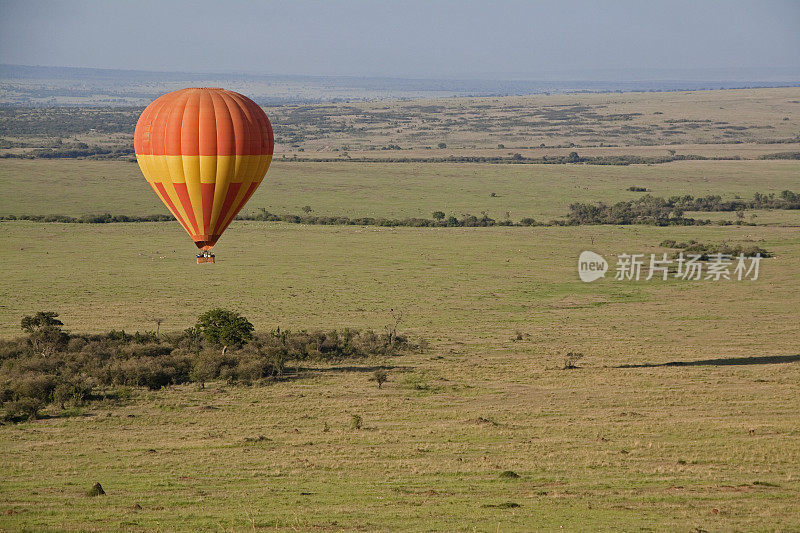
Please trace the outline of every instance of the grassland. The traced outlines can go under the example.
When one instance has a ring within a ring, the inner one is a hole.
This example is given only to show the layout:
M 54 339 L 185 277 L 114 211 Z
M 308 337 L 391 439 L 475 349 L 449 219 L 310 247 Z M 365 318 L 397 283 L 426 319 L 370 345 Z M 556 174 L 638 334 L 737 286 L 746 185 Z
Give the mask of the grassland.
M 800 101 L 798 88 L 688 92 L 562 95 L 541 95 L 494 98 L 461 98 L 388 103 L 384 102 L 279 108 L 272 113 L 284 129 L 281 136 L 285 155 L 301 149 L 307 153 L 325 153 L 347 151 L 353 157 L 392 154 L 403 156 L 412 153 L 419 155 L 474 154 L 519 152 L 530 157 L 552 154 L 551 149 L 612 147 L 620 152 L 633 146 L 660 147 L 664 150 L 694 144 L 726 145 L 731 143 L 798 142 Z M 390 145 L 399 146 L 402 150 L 382 150 Z M 447 148 L 438 148 L 441 141 Z
M 491 164 L 365 163 L 296 163 L 276 161 L 244 211 L 253 212 L 262 207 L 272 212 L 300 214 L 303 206 L 310 206 L 316 215 L 408 217 L 429 217 L 435 209 L 458 216 L 463 213 L 478 215 L 484 211 L 500 221 L 507 211 L 514 220 L 529 216 L 542 220 L 563 216 L 572 202 L 612 202 L 637 198 L 642 194 L 625 190 L 631 186 L 646 186 L 653 195 L 667 197 L 674 194 L 702 196 L 716 193 L 728 201 L 737 196 L 750 199 L 755 192 L 768 193 L 799 189 L 800 161 L 749 160 L 745 161 L 682 161 L 658 165 L 607 166 L 587 165 L 497 165 Z M 168 213 L 142 177 L 136 164 L 114 161 L 60 160 L 8 160 L 0 160 L 0 214 L 61 214 L 75 216 L 108 212 L 115 214 L 140 215 Z M 762 215 L 760 221 L 772 220 Z
M 351 326 L 382 327 L 391 306 L 404 312 L 403 328 L 432 342 L 426 354 L 305 370 L 300 378 L 266 387 L 178 388 L 151 393 L 139 391 L 132 402 L 94 406 L 77 417 L 51 419 L 2 428 L 4 464 L 0 498 L 15 514 L 0 518 L 6 527 L 101 529 L 207 528 L 350 529 L 473 529 L 587 528 L 724 529 L 793 528 L 798 516 L 797 380 L 798 292 L 796 281 L 800 242 L 793 228 L 509 228 L 436 230 L 316 227 L 238 222 L 219 248 L 220 262 L 211 269 L 199 269 L 180 251 L 184 237 L 167 224 L 115 224 L 98 227 L 16 223 L 2 225 L 9 255 L 4 283 L 14 297 L 3 305 L 4 331 L 12 333 L 11 319 L 31 309 L 56 306 L 71 329 L 151 328 L 148 315 L 169 316 L 162 328 L 181 329 L 205 308 L 222 303 L 243 311 L 258 327 Z M 576 256 L 586 246 L 605 254 L 658 250 L 657 243 L 666 238 L 755 240 L 774 252 L 756 282 L 579 282 L 573 269 Z M 383 391 L 367 380 L 376 365 L 393 366 Z M 560 370 L 567 350 L 586 353 L 579 370 Z M 698 366 L 623 368 L 619 365 L 711 360 Z M 101 503 L 82 495 L 94 480 L 101 481 L 109 494 Z M 161 250 L 139 255 L 136 243 L 143 239 L 161 242 Z M 750 356 L 771 356 L 761 364 L 725 365 Z M 366 430 L 349 429 L 350 413 L 364 416 Z M 523 476 L 516 480 L 500 480 L 499 472 L 509 469 Z M 510 509 L 486 507 L 507 502 L 521 505 Z M 254 443 L 244 440 L 261 435 L 271 440 Z
M 488 98 L 450 98 L 423 100 L 359 102 L 319 105 L 288 105 L 265 108 L 275 129 L 277 158 L 342 159 L 437 158 L 472 156 L 507 157 L 516 153 L 533 158 L 563 155 L 575 150 L 582 155 L 667 155 L 671 149 L 682 155 L 753 158 L 763 154 L 800 150 L 800 87 L 767 89 L 652 93 L 559 94 Z M 72 108 L 46 107 L 0 109 L 0 138 L 10 145 L 0 144 L 0 155 L 18 154 L 36 146 L 50 146 L 59 140 L 66 145 L 78 141 L 92 145 L 130 149 L 132 134 L 141 107 Z
M 797 212 L 757 211 L 756 226 L 651 227 L 623 226 L 448 228 L 389 228 L 234 222 L 216 247 L 217 265 L 194 265 L 194 248 L 177 223 L 91 224 L 1 222 L 0 239 L 5 249 L 0 286 L 0 337 L 17 335 L 21 315 L 44 309 L 59 311 L 67 329 L 83 332 L 155 330 L 154 317 L 165 318 L 160 330 L 183 330 L 210 306 L 231 307 L 248 317 L 258 329 L 335 327 L 384 328 L 394 308 L 402 313 L 401 329 L 430 344 L 424 353 L 305 367 L 270 386 L 179 386 L 156 391 L 134 390 L 130 399 L 101 401 L 69 414 L 0 427 L 0 530 L 391 530 L 528 531 L 534 529 L 594 530 L 796 530 L 800 522 L 800 398 L 796 393 L 800 363 L 800 237 Z M 644 186 L 657 196 L 721 194 L 724 199 L 798 188 L 798 161 L 685 161 L 649 166 L 308 163 L 277 161 L 247 208 L 296 213 L 307 204 L 319 215 L 428 217 L 432 211 L 548 218 L 563 215 L 571 202 L 636 198 L 627 186 Z M 164 213 L 131 162 L 0 160 L 0 214 Z M 756 281 L 611 280 L 617 253 L 662 253 L 665 239 L 757 244 L 771 252 Z M 576 277 L 577 255 L 589 248 L 612 263 L 607 278 L 587 285 Z M 376 367 L 389 367 L 389 380 L 380 390 L 369 378 Z M 566 352 L 583 352 L 578 369 L 562 370 Z M 661 93 L 639 105 L 669 110 Z M 108 495 L 90 499 L 84 493 L 97 480 Z M 364 417 L 362 430 L 349 426 L 353 413 Z M 625 95 L 590 95 L 582 98 L 629 98 Z M 703 217 L 734 217 L 727 213 L 703 213 Z M 509 469 L 521 477 L 500 478 Z

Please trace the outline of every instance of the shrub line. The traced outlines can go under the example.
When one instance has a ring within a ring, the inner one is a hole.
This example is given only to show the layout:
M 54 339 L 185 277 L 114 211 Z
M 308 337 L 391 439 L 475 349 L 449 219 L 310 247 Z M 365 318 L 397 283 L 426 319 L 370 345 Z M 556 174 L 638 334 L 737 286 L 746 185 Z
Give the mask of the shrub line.
M 603 202 L 593 203 L 572 203 L 564 219 L 554 219 L 544 223 L 527 216 L 516 222 L 509 219 L 496 220 L 483 213 L 479 216 L 465 214 L 459 218 L 440 211 L 434 212 L 432 219 L 411 217 L 400 219 L 377 217 L 318 216 L 314 215 L 274 214 L 262 207 L 257 213 L 237 215 L 236 220 L 248 221 L 279 222 L 313 225 L 339 225 L 405 227 L 481 227 L 504 226 L 528 227 L 533 226 L 622 225 L 642 224 L 663 226 L 674 225 L 707 225 L 715 223 L 708 219 L 697 219 L 683 216 L 685 211 L 712 212 L 737 212 L 740 216 L 738 221 L 716 221 L 717 225 L 756 225 L 743 221 L 743 211 L 750 209 L 770 209 L 793 210 L 800 209 L 800 194 L 785 189 L 779 195 L 755 193 L 751 200 L 737 199 L 724 202 L 719 194 L 700 197 L 688 195 L 663 198 L 647 194 L 639 198 L 610 204 Z M 152 215 L 140 216 L 112 215 L 107 213 L 99 215 L 84 215 L 80 217 L 61 215 L 12 215 L 0 216 L 0 221 L 20 220 L 38 222 L 83 223 L 159 222 L 174 220 L 171 215 Z M 642 188 L 633 186 L 629 190 Z
M 45 311 L 24 317 L 20 325 L 26 336 L 10 340 L 0 339 L 0 421 L 14 422 L 36 417 L 39 411 L 50 404 L 61 409 L 82 406 L 93 400 L 130 396 L 129 387 L 146 387 L 153 390 L 172 385 L 195 382 L 202 387 L 206 381 L 225 380 L 230 383 L 255 384 L 282 378 L 288 362 L 318 361 L 331 362 L 368 357 L 390 357 L 422 349 L 424 341 L 414 345 L 405 334 L 397 332 L 398 318 L 382 332 L 346 328 L 342 329 L 292 331 L 277 329 L 267 332 L 255 332 L 252 324 L 237 312 L 213 308 L 199 317 L 196 325 L 178 333 L 159 334 L 155 332 L 129 334 L 124 331 L 111 331 L 103 335 L 73 334 L 62 329 L 63 324 L 55 312 Z

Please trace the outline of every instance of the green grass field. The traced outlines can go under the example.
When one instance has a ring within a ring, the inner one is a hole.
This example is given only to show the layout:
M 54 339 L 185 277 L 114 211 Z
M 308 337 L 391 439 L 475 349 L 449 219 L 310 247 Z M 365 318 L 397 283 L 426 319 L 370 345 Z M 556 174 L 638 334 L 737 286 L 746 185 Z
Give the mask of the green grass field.
M 402 313 L 401 330 L 429 345 L 422 353 L 304 366 L 269 386 L 185 385 L 154 391 L 133 388 L 130 398 L 98 401 L 65 414 L 46 410 L 44 419 L 0 426 L 0 530 L 202 530 L 355 531 L 706 530 L 796 530 L 800 524 L 800 397 L 796 392 L 800 371 L 800 215 L 793 211 L 756 211 L 751 226 L 612 226 L 437 228 L 328 226 L 236 221 L 215 248 L 217 264 L 195 265 L 195 247 L 176 222 L 95 224 L 0 222 L 4 251 L 0 291 L 0 338 L 18 336 L 21 316 L 40 310 L 58 311 L 68 331 L 155 330 L 154 318 L 163 318 L 161 332 L 190 327 L 202 311 L 219 306 L 238 310 L 260 330 L 350 327 L 382 329 L 392 321 L 391 310 Z M 798 188 L 798 161 L 687 161 L 648 166 L 307 163 L 276 162 L 246 209 L 298 214 L 306 204 L 318 215 L 429 217 L 434 210 L 545 220 L 565 214 L 570 203 L 631 199 L 643 194 L 626 191 L 630 185 L 645 186 L 656 196 L 721 194 L 725 199 Z M 0 215 L 110 213 L 136 215 L 166 213 L 133 164 L 121 162 L 0 160 Z M 670 252 L 659 244 L 665 240 L 757 244 L 775 255 L 764 259 L 756 281 L 613 280 L 617 254 Z M 577 276 L 577 257 L 584 249 L 603 254 L 611 268 L 605 279 L 583 284 Z M 370 378 L 377 367 L 388 368 L 389 380 L 380 390 Z M 576 369 L 563 370 L 567 352 L 584 353 Z M 102 499 L 85 496 L 96 480 L 107 490 Z M 700 213 L 701 218 L 734 219 L 733 213 Z M 363 429 L 351 429 L 351 415 L 363 416 Z M 519 478 L 500 478 L 509 469 Z
M 432 343 L 424 354 L 357 362 L 346 368 L 324 367 L 303 370 L 300 378 L 265 387 L 180 387 L 157 392 L 137 392 L 132 402 L 94 405 L 76 417 L 45 420 L 1 428 L 4 461 L 0 498 L 15 514 L 0 518 L 7 527 L 101 529 L 207 528 L 350 529 L 473 529 L 587 528 L 726 529 L 791 528 L 797 524 L 800 483 L 797 479 L 797 358 L 800 240 L 795 228 L 684 228 L 618 227 L 443 229 L 320 227 L 238 222 L 218 247 L 218 265 L 195 266 L 180 229 L 164 223 L 92 225 L 6 223 L 1 226 L 8 251 L 4 283 L 13 296 L 2 306 L 3 332 L 12 335 L 19 316 L 34 309 L 56 308 L 72 330 L 152 329 L 151 316 L 168 316 L 162 329 L 183 329 L 205 308 L 227 304 L 251 318 L 258 328 L 355 326 L 379 328 L 390 322 L 389 307 L 403 311 L 403 329 Z M 759 281 L 579 282 L 575 272 L 576 256 L 586 247 L 604 254 L 656 251 L 663 238 L 756 241 L 777 255 L 764 261 Z M 376 364 L 393 367 L 383 391 L 367 380 Z M 568 350 L 587 354 L 577 370 L 560 370 Z M 704 361 L 708 363 L 682 367 L 616 368 L 620 365 Z M 82 494 L 97 479 L 109 494 L 101 503 Z M 364 416 L 366 430 L 349 430 L 350 414 Z M 502 470 L 517 471 L 520 479 L 499 479 Z M 142 240 L 159 243 L 159 250 L 137 246 Z M 488 507 L 508 502 L 521 506 L 507 509 Z M 261 434 L 270 441 L 246 443 Z
M 631 186 L 646 186 L 654 196 L 719 194 L 727 201 L 737 196 L 750 199 L 755 192 L 768 193 L 799 189 L 800 161 L 749 160 L 745 161 L 683 161 L 657 165 L 610 166 L 590 165 L 517 165 L 420 163 L 293 163 L 276 161 L 243 212 L 254 212 L 263 207 L 274 213 L 302 214 L 302 207 L 307 205 L 318 215 L 397 217 L 429 217 L 435 209 L 458 216 L 463 213 L 478 215 L 484 211 L 500 221 L 508 211 L 514 221 L 529 216 L 544 221 L 565 215 L 572 202 L 614 202 L 636 198 L 643 194 L 625 190 Z M 108 212 L 113 214 L 146 215 L 168 212 L 147 184 L 135 163 L 74 160 L 0 160 L 0 214 L 61 214 L 75 216 Z

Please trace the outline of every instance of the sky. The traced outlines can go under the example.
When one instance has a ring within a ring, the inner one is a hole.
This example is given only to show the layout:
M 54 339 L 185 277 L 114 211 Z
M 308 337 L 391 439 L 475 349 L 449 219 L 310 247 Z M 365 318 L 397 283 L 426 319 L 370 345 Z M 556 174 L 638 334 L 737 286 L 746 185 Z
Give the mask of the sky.
M 241 72 L 267 74 L 385 77 L 543 79 L 557 75 L 574 79 L 641 76 L 644 68 L 656 76 L 695 70 L 699 72 L 740 68 L 800 70 L 800 1 L 794 0 L 648 0 L 468 1 L 407 0 L 390 2 L 378 0 L 278 1 L 199 0 L 194 2 L 138 0 L 0 1 L 0 63 L 11 64 L 192 72 Z

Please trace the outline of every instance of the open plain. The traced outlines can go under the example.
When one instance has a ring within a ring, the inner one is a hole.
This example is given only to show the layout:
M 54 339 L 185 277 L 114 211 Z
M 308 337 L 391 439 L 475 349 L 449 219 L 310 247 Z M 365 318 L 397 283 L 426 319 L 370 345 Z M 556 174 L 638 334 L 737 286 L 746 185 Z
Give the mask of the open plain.
M 4 256 L 0 281 L 0 337 L 17 337 L 22 316 L 41 310 L 57 311 L 68 332 L 151 331 L 182 331 L 213 306 L 234 309 L 252 321 L 257 331 L 347 328 L 383 330 L 394 322 L 421 348 L 402 355 L 290 364 L 284 378 L 250 386 L 219 381 L 149 390 L 137 387 L 65 412 L 50 405 L 37 420 L 0 425 L 0 529 L 15 530 L 210 530 L 534 530 L 796 530 L 800 525 L 800 284 L 800 212 L 794 209 L 691 213 L 730 225 L 570 225 L 466 227 L 399 227 L 235 221 L 215 248 L 217 264 L 195 265 L 193 245 L 175 221 L 95 224 L 0 220 Z M 727 201 L 800 190 L 800 160 L 784 154 L 798 151 L 800 89 L 479 98 L 278 107 L 270 110 L 279 144 L 272 167 L 245 211 L 290 214 L 395 218 L 485 214 L 496 220 L 563 221 L 572 203 L 622 202 L 650 194 L 657 197 L 718 195 Z M 127 155 L 111 158 L 0 158 L 0 216 L 113 214 L 142 216 L 167 213 Z M 768 251 L 756 280 L 614 280 L 618 255 L 674 253 L 666 241 L 756 245 Z M 17 154 L 60 141 L 125 147 L 130 131 L 101 132 L 105 121 L 57 134 L 37 130 L 41 108 L 3 122 L 4 153 Z M 584 249 L 598 252 L 611 264 L 605 278 L 586 284 L 577 277 L 577 257 Z M 541 162 L 575 152 L 581 157 L 615 156 L 668 157 L 668 162 L 609 164 Z M 106 489 L 104 499 L 84 495 L 96 480 Z M 386 369 L 389 380 L 379 388 L 371 378 L 376 369 Z M 568 353 L 583 353 L 575 368 L 563 368 Z M 107 110 L 135 118 L 138 112 Z

